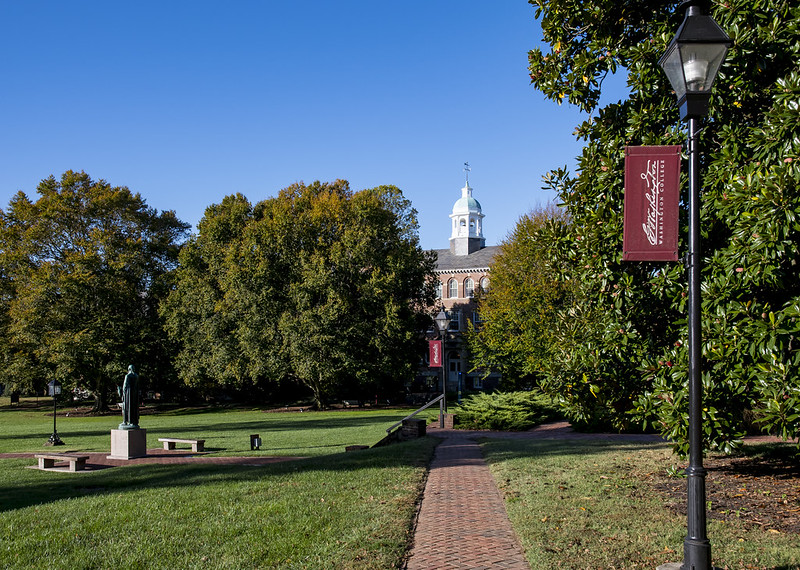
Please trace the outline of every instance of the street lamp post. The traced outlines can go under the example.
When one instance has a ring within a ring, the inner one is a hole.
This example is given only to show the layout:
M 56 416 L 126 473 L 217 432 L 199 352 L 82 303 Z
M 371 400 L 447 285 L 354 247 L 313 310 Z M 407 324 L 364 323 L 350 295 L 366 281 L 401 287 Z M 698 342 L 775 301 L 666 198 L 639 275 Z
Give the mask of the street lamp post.
M 689 465 L 686 470 L 687 478 L 687 535 L 684 542 L 684 561 L 681 568 L 685 570 L 707 570 L 711 568 L 710 543 L 706 535 L 705 471 L 703 464 L 702 436 L 701 311 L 700 183 L 698 139 L 698 122 L 707 115 L 711 88 L 732 41 L 710 16 L 703 14 L 703 0 L 686 0 L 681 5 L 686 11 L 684 20 L 659 63 L 664 70 L 676 94 L 681 120 L 688 122 L 689 194 L 689 248 L 687 260 L 688 278 L 689 410 Z
M 63 441 L 58 437 L 56 426 L 56 407 L 57 397 L 61 392 L 61 383 L 57 380 L 53 380 L 48 383 L 48 394 L 53 397 L 54 410 L 53 417 L 53 432 L 49 439 L 45 444 L 47 446 L 54 446 L 65 445 Z
M 446 341 L 446 335 L 450 320 L 444 310 L 441 310 L 434 319 L 439 331 L 442 343 L 442 401 L 440 417 L 440 427 L 444 428 L 444 414 L 447 410 L 446 397 L 447 357 L 447 353 L 445 345 Z

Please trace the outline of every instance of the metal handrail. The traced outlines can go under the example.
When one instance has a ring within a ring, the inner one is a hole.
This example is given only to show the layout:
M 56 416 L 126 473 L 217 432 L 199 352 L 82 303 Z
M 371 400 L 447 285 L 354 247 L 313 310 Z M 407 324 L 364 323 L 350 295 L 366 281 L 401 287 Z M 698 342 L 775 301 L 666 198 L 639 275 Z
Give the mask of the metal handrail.
M 434 404 L 443 400 L 446 395 L 442 394 L 429 402 L 409 415 L 399 421 L 386 430 L 387 434 L 402 424 L 402 422 L 413 417 L 420 412 L 423 411 Z

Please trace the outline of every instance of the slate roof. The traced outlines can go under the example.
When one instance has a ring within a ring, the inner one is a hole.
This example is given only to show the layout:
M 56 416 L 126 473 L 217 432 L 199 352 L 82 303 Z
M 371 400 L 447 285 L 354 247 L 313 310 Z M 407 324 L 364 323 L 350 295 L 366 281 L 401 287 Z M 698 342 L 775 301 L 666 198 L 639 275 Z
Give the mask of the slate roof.
M 468 255 L 457 256 L 452 254 L 449 249 L 440 249 L 434 250 L 438 256 L 436 267 L 436 272 L 452 272 L 482 270 L 488 269 L 493 259 L 499 252 L 501 246 L 487 246 Z

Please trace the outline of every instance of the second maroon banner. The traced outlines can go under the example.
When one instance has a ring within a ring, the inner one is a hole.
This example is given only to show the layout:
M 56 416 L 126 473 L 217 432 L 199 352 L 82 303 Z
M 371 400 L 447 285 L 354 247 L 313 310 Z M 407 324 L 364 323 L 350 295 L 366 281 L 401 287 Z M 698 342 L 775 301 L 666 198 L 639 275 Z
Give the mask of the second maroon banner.
M 625 147 L 625 166 L 624 224 L 623 239 L 623 261 L 676 261 L 678 257 L 678 220 L 680 189 L 681 146 L 644 146 L 640 147 Z
M 442 342 L 439 340 L 430 340 L 429 343 L 429 367 L 442 367 Z

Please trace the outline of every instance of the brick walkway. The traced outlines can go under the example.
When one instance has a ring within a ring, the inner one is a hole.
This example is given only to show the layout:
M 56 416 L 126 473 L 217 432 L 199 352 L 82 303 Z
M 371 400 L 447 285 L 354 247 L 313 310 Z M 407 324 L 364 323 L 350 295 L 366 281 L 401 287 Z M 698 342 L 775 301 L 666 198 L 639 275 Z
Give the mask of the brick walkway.
M 477 443 L 470 438 L 468 433 L 455 433 L 449 430 L 437 430 L 436 435 L 445 438 L 437 447 L 430 469 L 419 513 L 411 554 L 406 566 L 407 570 L 487 569 L 530 570 L 508 519 L 502 498 Z
M 416 527 L 413 546 L 406 570 L 489 569 L 529 570 L 529 566 L 508 519 L 503 500 L 478 445 L 473 438 L 548 439 L 563 439 L 654 442 L 663 441 L 659 436 L 648 434 L 584 434 L 574 432 L 568 423 L 563 421 L 543 425 L 526 432 L 499 432 L 440 429 L 434 425 L 427 428 L 428 434 L 444 439 L 437 448 L 430 468 Z

